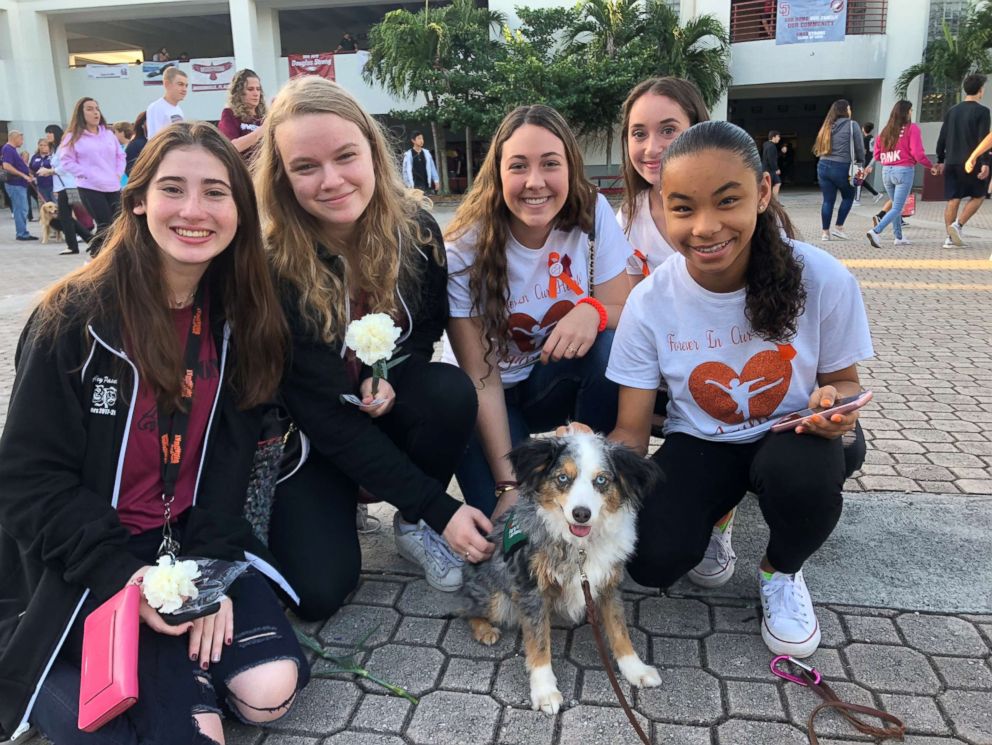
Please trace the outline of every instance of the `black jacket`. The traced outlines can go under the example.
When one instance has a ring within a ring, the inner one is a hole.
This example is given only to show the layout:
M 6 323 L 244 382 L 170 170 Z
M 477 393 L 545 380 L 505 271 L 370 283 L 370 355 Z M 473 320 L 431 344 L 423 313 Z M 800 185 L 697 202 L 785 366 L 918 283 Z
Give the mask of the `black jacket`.
M 762 166 L 764 171 L 774 175 L 779 169 L 778 159 L 779 155 L 779 145 L 769 140 L 762 145 Z
M 316 338 L 301 317 L 296 292 L 283 281 L 280 286 L 283 306 L 292 335 L 292 350 L 281 391 L 282 399 L 291 416 L 317 453 L 331 461 L 349 478 L 377 497 L 395 506 L 409 522 L 422 519 L 440 534 L 461 503 L 445 493 L 446 487 L 420 470 L 365 413 L 339 399 L 340 394 L 355 393 L 347 372 L 340 343 L 328 344 Z M 448 320 L 447 276 L 440 229 L 429 214 L 421 212 L 419 218 L 422 226 L 430 231 L 434 244 L 404 249 L 417 251 L 424 264 L 418 297 L 400 298 L 401 311 L 410 311 L 408 335 L 400 340 L 395 358 L 409 353 L 430 360 Z M 389 380 L 400 391 L 406 366 L 401 363 L 389 371 Z M 318 246 L 319 255 L 335 271 L 341 272 L 337 259 Z
M 29 716 L 31 700 L 85 597 L 91 592 L 99 601 L 112 596 L 144 563 L 124 549 L 129 536 L 115 511 L 136 390 L 137 372 L 122 350 L 118 323 L 108 318 L 84 327 L 81 319 L 55 341 L 34 339 L 30 320 L 22 334 L 15 357 L 16 375 L 0 446 L 0 739 L 13 736 Z M 209 423 L 192 506 L 188 511 L 182 546 L 183 554 L 243 560 L 248 552 L 259 559 L 258 568 L 288 588 L 274 568 L 267 550 L 255 539 L 243 514 L 246 490 L 261 423 L 262 409 L 238 411 L 224 376 L 230 366 L 229 329 L 219 313 L 213 313 L 210 322 L 220 360 L 220 380 Z

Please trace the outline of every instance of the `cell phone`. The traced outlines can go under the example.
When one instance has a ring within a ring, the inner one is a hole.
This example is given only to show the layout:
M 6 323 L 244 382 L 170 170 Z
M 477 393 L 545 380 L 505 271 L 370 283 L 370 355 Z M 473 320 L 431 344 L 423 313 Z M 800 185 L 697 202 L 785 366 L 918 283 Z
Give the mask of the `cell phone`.
M 203 607 L 194 607 L 184 610 L 184 606 L 180 607 L 175 613 L 160 613 L 163 620 L 168 624 L 172 626 L 178 626 L 201 617 L 207 616 L 217 612 L 221 604 L 220 599 Z
M 872 391 L 866 390 L 853 396 L 837 399 L 834 406 L 826 409 L 814 408 L 809 408 L 791 413 L 777 420 L 770 429 L 774 432 L 782 432 L 792 430 L 801 425 L 807 424 L 813 416 L 818 415 L 828 418 L 835 414 L 845 414 L 861 408 L 872 399 Z

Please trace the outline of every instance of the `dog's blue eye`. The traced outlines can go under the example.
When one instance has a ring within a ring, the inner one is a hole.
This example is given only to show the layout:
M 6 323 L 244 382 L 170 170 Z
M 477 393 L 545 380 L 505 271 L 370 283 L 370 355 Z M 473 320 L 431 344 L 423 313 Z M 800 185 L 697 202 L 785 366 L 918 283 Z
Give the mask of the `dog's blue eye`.
M 569 482 L 569 478 L 566 474 L 562 473 L 557 476 L 557 480 L 558 484 L 563 485 L 567 484 Z
M 597 486 L 605 486 L 608 482 L 608 478 L 604 475 L 600 474 L 594 480 L 594 484 Z

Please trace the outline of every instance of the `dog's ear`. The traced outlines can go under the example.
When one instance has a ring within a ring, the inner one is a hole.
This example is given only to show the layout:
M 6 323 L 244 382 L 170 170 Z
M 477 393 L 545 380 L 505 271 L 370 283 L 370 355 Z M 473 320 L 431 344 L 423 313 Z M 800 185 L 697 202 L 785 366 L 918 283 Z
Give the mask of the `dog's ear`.
M 664 480 L 664 475 L 660 467 L 651 459 L 643 457 L 624 445 L 615 445 L 610 449 L 609 457 L 617 480 L 626 498 L 638 506 L 642 503 L 644 498 L 660 481 Z
M 558 438 L 532 438 L 525 443 L 516 447 L 509 453 L 508 457 L 513 467 L 516 478 L 521 486 L 531 486 L 540 481 L 546 472 L 557 460 L 564 447 L 562 441 Z

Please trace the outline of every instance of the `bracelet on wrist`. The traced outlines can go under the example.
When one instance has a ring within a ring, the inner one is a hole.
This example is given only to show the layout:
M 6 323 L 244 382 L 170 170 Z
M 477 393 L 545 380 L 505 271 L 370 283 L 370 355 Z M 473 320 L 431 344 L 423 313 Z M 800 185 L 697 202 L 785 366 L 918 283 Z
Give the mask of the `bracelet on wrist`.
M 576 303 L 576 305 L 587 304 L 593 307 L 599 315 L 600 322 L 596 333 L 600 333 L 606 330 L 608 321 L 608 314 L 604 305 L 596 299 L 592 297 L 584 297 Z
M 515 481 L 500 481 L 496 483 L 494 492 L 497 499 L 501 498 L 506 493 L 518 488 L 518 483 Z

